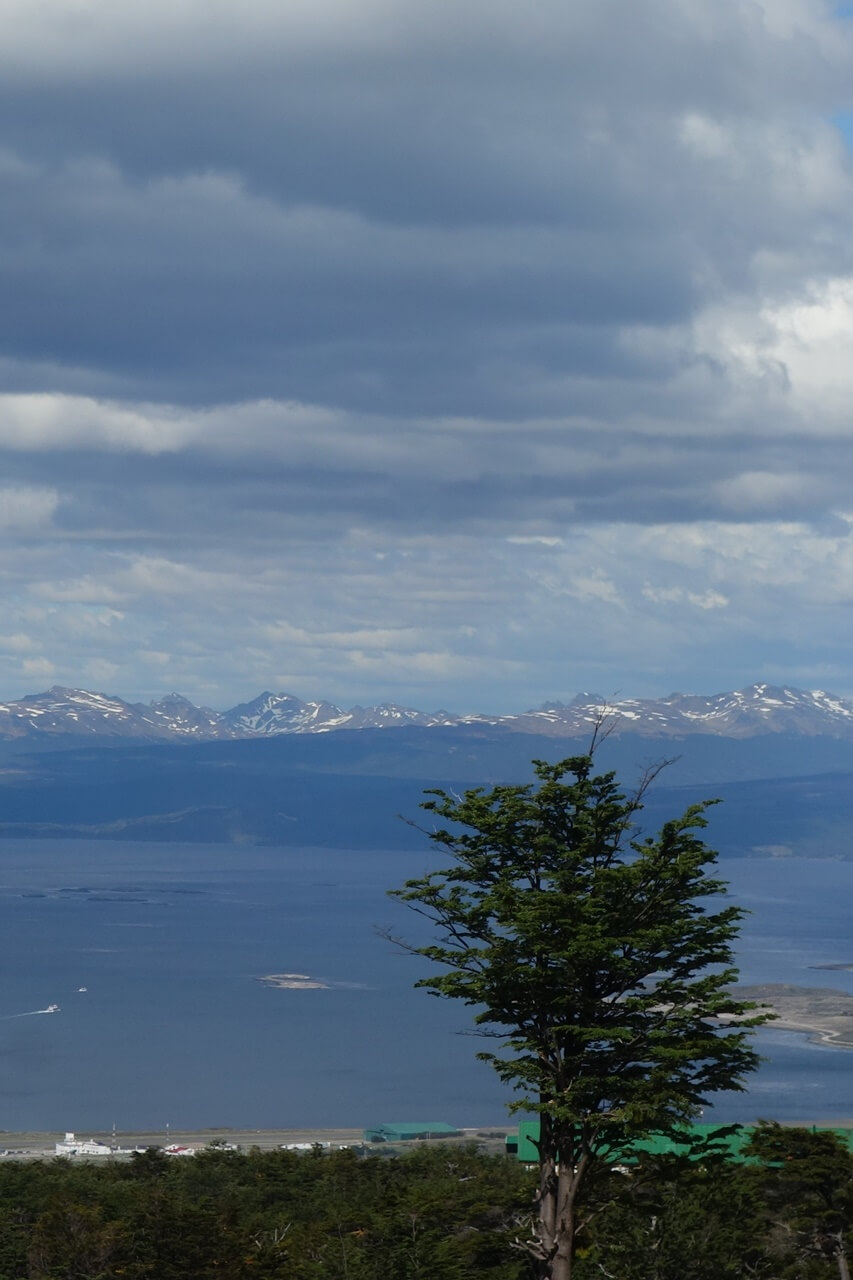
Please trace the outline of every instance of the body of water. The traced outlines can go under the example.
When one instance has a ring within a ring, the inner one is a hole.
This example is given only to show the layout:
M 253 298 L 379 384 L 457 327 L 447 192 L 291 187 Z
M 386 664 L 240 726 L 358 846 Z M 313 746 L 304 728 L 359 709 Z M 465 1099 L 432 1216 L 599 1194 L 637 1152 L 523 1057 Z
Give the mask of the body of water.
M 427 869 L 427 855 L 68 841 L 3 841 L 0 855 L 0 1129 L 145 1129 L 362 1126 L 385 1120 L 442 1120 L 470 1126 L 504 1123 L 506 1094 L 489 1068 L 475 1060 L 480 1041 L 468 1034 L 470 1010 L 411 989 L 426 964 L 397 951 L 376 933 L 377 926 L 411 934 L 418 918 L 386 897 L 386 890 Z M 744 982 L 779 981 L 853 989 L 853 973 L 814 972 L 809 965 L 853 962 L 849 909 L 853 887 L 853 862 L 754 859 L 721 864 L 736 899 L 751 909 L 739 951 Z M 853 1052 L 813 1045 L 803 1036 L 768 1029 L 757 1038 L 768 1059 L 744 1096 L 721 1098 L 712 1115 L 721 1119 L 824 1119 L 853 1117 Z M 272 973 L 299 973 L 329 984 L 326 989 L 273 989 L 257 980 Z

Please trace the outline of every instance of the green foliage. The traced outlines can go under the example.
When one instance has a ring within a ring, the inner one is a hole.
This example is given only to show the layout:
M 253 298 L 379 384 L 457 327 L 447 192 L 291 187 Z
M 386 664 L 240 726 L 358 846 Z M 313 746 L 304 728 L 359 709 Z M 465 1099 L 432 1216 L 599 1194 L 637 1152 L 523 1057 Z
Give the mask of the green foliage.
M 748 1044 L 751 1006 L 733 998 L 728 989 L 736 978 L 731 947 L 743 913 L 737 906 L 708 903 L 726 888 L 708 872 L 716 857 L 697 834 L 706 826 L 704 805 L 692 806 L 653 837 L 638 838 L 633 825 L 643 793 L 627 798 L 611 773 L 594 775 L 590 755 L 551 764 L 534 762 L 538 784 L 469 790 L 460 797 L 437 789 L 423 807 L 445 822 L 428 835 L 453 856 L 453 865 L 408 882 L 393 894 L 431 921 L 436 941 L 408 948 L 440 968 L 417 984 L 436 996 L 459 999 L 476 1008 L 474 1020 L 481 1033 L 501 1039 L 503 1052 L 480 1053 L 518 1095 L 511 1106 L 540 1114 L 539 1226 L 531 1247 L 542 1277 L 569 1277 L 576 1197 L 592 1162 L 634 1138 L 655 1131 L 676 1134 L 713 1092 L 737 1088 L 759 1060 Z M 739 1021 L 724 1028 L 716 1019 L 733 1014 Z
M 656 838 L 632 839 L 632 824 L 640 802 L 621 793 L 612 774 L 593 776 L 589 756 L 553 764 L 535 763 L 540 786 L 506 786 L 468 791 L 460 798 L 438 790 L 423 807 L 451 824 L 430 832 L 430 839 L 453 853 L 455 865 L 409 882 L 393 894 L 433 921 L 439 939 L 414 951 L 446 969 L 417 983 L 435 995 L 460 999 L 477 1008 L 474 1020 L 484 1033 L 504 1036 L 508 1054 L 481 1053 L 520 1095 L 513 1107 L 543 1113 L 559 1125 L 593 1124 L 596 1143 L 606 1145 L 649 1130 L 670 1130 L 691 1119 L 710 1092 L 740 1087 L 741 1078 L 758 1064 L 743 1024 L 720 1034 L 718 1015 L 744 1015 L 752 1007 L 736 1001 L 727 990 L 735 978 L 731 947 L 743 911 L 734 905 L 706 911 L 702 901 L 723 893 L 725 885 L 706 872 L 716 858 L 696 833 L 705 826 L 704 806 L 693 806 L 680 818 L 667 823 Z
M 811 1261 L 827 1260 L 844 1280 L 849 1274 L 847 1259 L 847 1240 L 853 1215 L 853 1158 L 845 1141 L 831 1131 L 783 1127 L 776 1123 L 763 1122 L 753 1130 L 745 1152 L 755 1160 L 751 1175 L 762 1187 L 766 1217 L 766 1231 L 771 1232 L 780 1250 L 793 1252 L 797 1263 L 788 1273 L 794 1277 L 821 1273 L 808 1266 Z
M 714 1158 L 706 1165 L 697 1165 L 684 1157 L 646 1157 L 630 1173 L 610 1172 L 586 1196 L 588 1224 L 580 1231 L 576 1279 L 645 1280 L 740 1280 L 744 1277 L 771 1277 L 773 1273 L 763 1231 L 761 1189 L 744 1178 L 743 1169 Z
M 0 1163 L 0 1280 L 188 1280 L 222 1280 L 326 1280 L 331 1274 L 351 1280 L 474 1280 L 521 1280 L 522 1265 L 510 1242 L 529 1195 L 529 1176 L 508 1159 L 483 1156 L 473 1148 L 432 1148 L 418 1150 L 398 1159 L 376 1156 L 360 1159 L 347 1150 L 318 1157 L 287 1152 L 206 1152 L 190 1160 L 172 1160 L 151 1151 L 124 1164 L 79 1164 L 66 1161 Z
M 435 1144 L 398 1158 L 341 1151 L 318 1157 L 290 1152 L 205 1153 L 190 1160 L 170 1160 L 151 1152 L 128 1163 L 0 1162 L 0 1280 L 329 1280 L 528 1280 L 532 1268 L 515 1243 L 525 1228 L 533 1179 L 513 1161 L 483 1155 L 475 1149 Z M 843 1243 L 853 1224 L 850 1155 L 833 1136 L 764 1125 L 754 1136 L 750 1164 L 736 1164 L 710 1152 L 701 1162 L 678 1156 L 647 1156 L 629 1170 L 598 1163 L 590 1173 L 578 1222 L 574 1280 L 833 1280 L 845 1276 Z

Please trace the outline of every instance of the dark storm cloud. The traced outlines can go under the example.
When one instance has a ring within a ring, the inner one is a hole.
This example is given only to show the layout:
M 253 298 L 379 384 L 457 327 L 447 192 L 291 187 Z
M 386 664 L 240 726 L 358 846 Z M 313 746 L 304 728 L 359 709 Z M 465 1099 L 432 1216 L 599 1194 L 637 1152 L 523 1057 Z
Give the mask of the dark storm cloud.
M 684 265 L 674 261 L 677 247 L 627 231 L 613 243 L 609 230 L 530 225 L 445 227 L 374 224 L 348 211 L 274 204 L 252 195 L 231 176 L 191 175 L 138 186 L 105 165 L 82 162 L 61 170 L 21 170 L 6 177 L 7 205 L 0 224 L 6 247 L 0 272 L 19 303 L 0 319 L 0 342 L 7 357 L 101 370 L 130 392 L 168 400 L 204 402 L 268 395 L 373 409 L 423 411 L 422 396 L 436 412 L 494 412 L 498 404 L 481 367 L 503 349 L 568 370 L 586 363 L 618 371 L 622 362 L 609 331 L 616 324 L 672 322 L 686 315 L 695 291 Z
M 792 672 L 838 667 L 833 628 L 846 628 L 851 457 L 849 336 L 853 323 L 850 155 L 833 120 L 850 107 L 851 29 L 818 0 L 544 0 L 530 8 L 495 0 L 342 0 L 185 4 L 0 0 L 0 290 L 11 303 L 0 309 L 0 523 L 26 550 L 0 556 L 9 624 L 0 636 L 0 668 L 8 678 L 90 680 L 127 689 L 177 685 L 214 704 L 275 683 L 363 698 L 401 691 L 507 688 L 562 694 L 615 670 L 609 688 L 702 668 L 753 675 L 771 636 Z M 794 601 L 819 613 L 826 641 L 795 619 Z
M 526 21 L 506 8 L 413 6 L 408 20 L 382 6 L 364 11 L 363 22 L 377 37 L 346 47 L 351 25 L 316 35 L 305 16 L 265 39 L 265 9 L 248 6 L 232 60 L 227 32 L 186 32 L 182 63 L 149 40 L 129 67 L 120 25 L 66 56 L 49 74 L 32 65 L 5 80 L 6 163 L 3 275 L 18 304 L 0 327 L 0 344 L 13 358 L 101 370 L 131 395 L 199 403 L 271 395 L 395 412 L 499 413 L 488 364 L 510 347 L 529 369 L 515 381 L 515 414 L 526 398 L 541 411 L 540 371 L 582 364 L 619 375 L 629 372 L 612 338 L 621 325 L 683 322 L 717 287 L 743 287 L 756 249 L 787 251 L 802 236 L 802 211 L 778 196 L 778 157 L 762 156 L 761 124 L 770 107 L 789 128 L 789 146 L 810 145 L 798 115 L 838 100 L 843 60 L 816 39 L 774 36 L 756 6 L 726 2 L 710 20 L 689 4 L 542 6 Z M 687 112 L 703 113 L 739 134 L 737 183 L 725 161 L 685 148 L 682 123 Z

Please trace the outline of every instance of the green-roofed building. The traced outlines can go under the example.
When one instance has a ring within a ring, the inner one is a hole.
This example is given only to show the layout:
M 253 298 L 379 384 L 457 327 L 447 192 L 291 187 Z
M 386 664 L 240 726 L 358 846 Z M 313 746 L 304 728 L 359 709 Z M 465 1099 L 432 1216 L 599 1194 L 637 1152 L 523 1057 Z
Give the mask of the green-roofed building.
M 374 1143 L 388 1142 L 393 1143 L 440 1138 L 459 1137 L 459 1131 L 449 1124 L 442 1122 L 416 1123 L 407 1122 L 382 1124 L 364 1131 L 364 1141 Z
M 664 1134 L 650 1134 L 647 1138 L 636 1140 L 620 1151 L 613 1152 L 608 1159 L 613 1163 L 631 1164 L 643 1153 L 658 1155 L 676 1154 L 691 1156 L 691 1144 L 705 1142 L 724 1126 L 704 1123 L 688 1126 L 691 1142 L 679 1143 Z M 523 1163 L 535 1165 L 538 1161 L 537 1141 L 539 1132 L 539 1124 L 536 1120 L 519 1123 L 518 1136 L 507 1137 L 507 1151 Z M 743 1161 L 742 1149 L 749 1140 L 754 1126 L 725 1126 L 729 1130 L 715 1140 L 715 1149 L 737 1163 Z M 813 1132 L 833 1132 L 853 1151 L 853 1129 L 822 1126 L 806 1126 Z M 691 1158 L 702 1159 L 702 1151 L 694 1151 Z

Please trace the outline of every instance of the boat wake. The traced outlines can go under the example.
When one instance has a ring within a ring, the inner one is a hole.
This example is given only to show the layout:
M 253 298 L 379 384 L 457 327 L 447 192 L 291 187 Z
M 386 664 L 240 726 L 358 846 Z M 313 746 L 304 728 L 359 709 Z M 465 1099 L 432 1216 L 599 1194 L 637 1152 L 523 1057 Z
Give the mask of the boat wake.
M 61 1011 L 59 1004 L 49 1004 L 46 1008 L 37 1010 L 5 1015 L 0 1015 L 0 1020 L 8 1020 L 32 1016 L 37 1016 L 47 1014 L 53 1014 Z

